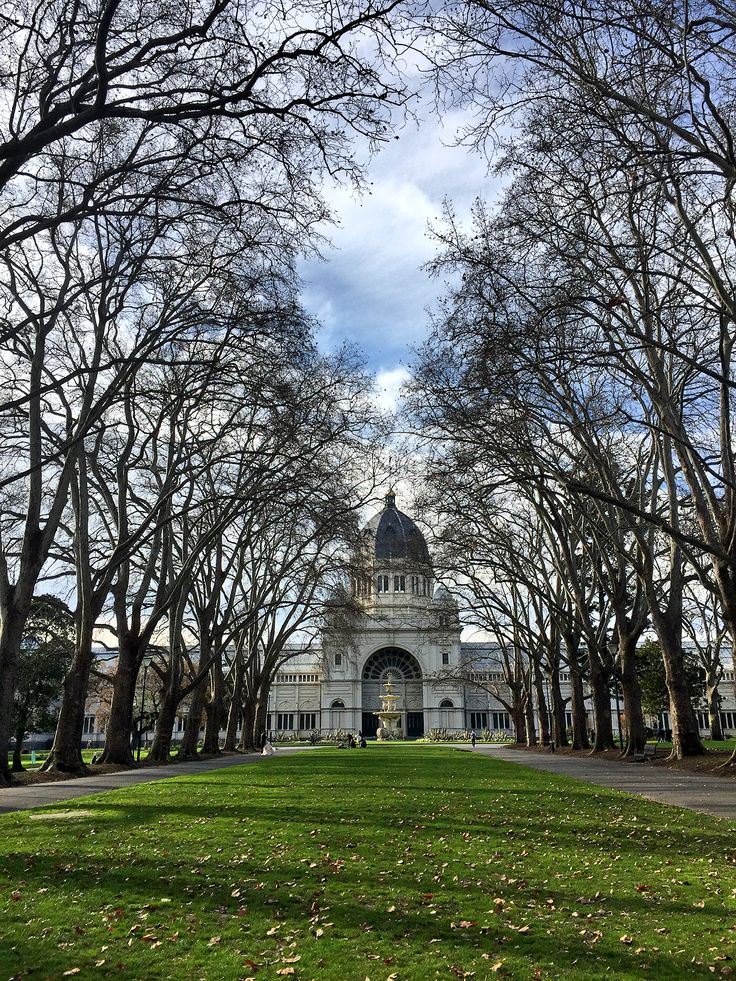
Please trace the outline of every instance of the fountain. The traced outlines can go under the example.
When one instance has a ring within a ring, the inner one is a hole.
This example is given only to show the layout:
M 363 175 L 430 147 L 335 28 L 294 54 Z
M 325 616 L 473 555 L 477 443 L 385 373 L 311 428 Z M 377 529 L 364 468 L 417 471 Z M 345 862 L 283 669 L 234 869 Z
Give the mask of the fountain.
M 401 712 L 396 710 L 396 704 L 401 696 L 393 692 L 393 674 L 389 671 L 384 682 L 383 691 L 379 696 L 381 703 L 381 709 L 373 714 L 378 716 L 380 725 L 377 731 L 377 740 L 382 741 L 402 738 L 403 734 L 401 727 L 397 723 L 401 718 Z

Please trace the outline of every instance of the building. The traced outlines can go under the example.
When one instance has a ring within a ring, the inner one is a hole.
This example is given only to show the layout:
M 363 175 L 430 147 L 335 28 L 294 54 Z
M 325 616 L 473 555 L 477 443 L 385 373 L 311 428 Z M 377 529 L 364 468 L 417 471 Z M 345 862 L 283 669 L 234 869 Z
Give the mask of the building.
M 486 657 L 490 674 L 496 668 L 492 645 L 462 644 L 457 604 L 446 588 L 435 583 L 430 555 L 423 535 L 412 519 L 396 507 L 395 493 L 388 491 L 383 509 L 367 523 L 352 573 L 352 591 L 358 610 L 351 632 L 325 630 L 321 651 L 297 653 L 277 675 L 269 698 L 268 729 L 278 732 L 306 735 L 311 731 L 349 729 L 373 736 L 378 724 L 379 692 L 390 673 L 401 716 L 396 727 L 405 738 L 423 737 L 431 728 L 511 731 L 509 713 L 489 694 L 459 680 L 461 659 Z
M 312 734 L 349 730 L 373 737 L 378 726 L 379 692 L 390 673 L 401 714 L 397 735 L 415 739 L 435 729 L 514 735 L 508 709 L 487 688 L 509 694 L 497 648 L 493 643 L 461 642 L 461 626 L 456 602 L 446 588 L 435 583 L 431 559 L 424 536 L 411 518 L 397 508 L 395 495 L 391 491 L 385 496 L 384 507 L 367 523 L 351 572 L 352 597 L 356 608 L 350 629 L 325 630 L 320 648 L 290 650 L 284 667 L 277 673 L 269 695 L 267 728 L 274 736 L 307 738 Z M 736 734 L 736 676 L 729 658 L 720 687 L 723 732 Z M 99 696 L 89 696 L 84 723 L 84 744 L 95 747 L 104 744 L 104 711 Z M 173 736 L 175 744 L 182 738 L 187 712 L 184 703 L 177 714 Z M 709 733 L 707 714 L 699 707 L 697 714 L 702 735 Z M 570 698 L 570 675 L 564 672 L 560 676 L 563 697 Z M 623 707 L 611 698 L 614 732 Z M 669 713 L 663 712 L 657 726 L 669 729 Z M 567 723 L 573 725 L 568 705 Z

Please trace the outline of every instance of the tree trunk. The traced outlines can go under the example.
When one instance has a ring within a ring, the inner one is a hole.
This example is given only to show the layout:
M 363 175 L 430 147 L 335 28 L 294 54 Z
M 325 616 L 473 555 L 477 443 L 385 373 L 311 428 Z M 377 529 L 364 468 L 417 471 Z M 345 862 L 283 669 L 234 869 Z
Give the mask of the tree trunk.
M 205 735 L 204 739 L 203 752 L 210 755 L 220 754 L 219 735 L 224 717 L 223 681 L 221 656 L 218 656 L 214 663 L 210 672 L 210 684 L 209 699 L 206 706 L 207 710 Z
M 259 700 L 256 713 L 256 717 L 254 729 L 254 736 L 256 740 L 256 750 L 260 749 L 260 737 L 262 732 L 266 730 L 269 688 L 266 688 L 265 692 L 261 690 L 261 696 Z
M 597 651 L 589 650 L 590 682 L 594 723 L 594 731 L 592 751 L 595 753 L 617 748 L 612 731 L 611 698 L 609 683 L 610 677 Z
M 721 702 L 715 665 L 713 665 L 706 671 L 706 683 L 707 705 L 709 720 L 710 736 L 712 740 L 723 740 L 723 732 L 720 715 L 720 706 Z
M 665 670 L 665 676 L 669 697 L 669 704 L 672 733 L 672 757 L 678 759 L 705 754 L 705 749 L 700 738 L 698 725 L 687 683 L 681 640 L 679 630 L 673 627 L 668 618 L 660 609 L 657 603 L 650 604 L 653 625 L 661 647 Z
M 12 772 L 26 772 L 22 764 L 22 748 L 23 738 L 25 734 L 27 718 L 26 711 L 18 713 L 15 732 L 15 739 L 12 764 Z
M 636 668 L 636 649 L 639 635 L 624 635 L 619 640 L 619 656 L 621 671 L 621 683 L 626 724 L 626 741 L 622 755 L 627 757 L 642 752 L 646 741 L 646 730 L 644 716 L 641 701 L 641 692 L 638 674 Z
M 167 685 L 158 714 L 153 742 L 147 758 L 147 763 L 158 764 L 165 764 L 170 762 L 170 755 L 173 732 L 179 700 L 176 693 Z
M 235 752 L 237 747 L 237 732 L 241 709 L 242 692 L 244 676 L 240 655 L 235 664 L 234 672 L 233 691 L 229 707 L 226 728 L 226 734 L 223 749 L 227 752 Z
M 254 692 L 249 694 L 244 700 L 242 706 L 242 728 L 239 749 L 244 752 L 255 752 L 258 745 L 258 733 L 255 732 L 257 721 L 257 694 Z
M 549 710 L 544 692 L 542 673 L 536 661 L 533 667 L 534 673 L 534 690 L 536 698 L 537 711 L 539 719 L 539 728 L 541 741 L 544 746 L 549 745 L 551 738 Z
M 41 770 L 83 775 L 88 772 L 82 756 L 82 741 L 86 701 L 89 685 L 89 679 L 94 657 L 92 647 L 94 624 L 94 616 L 83 610 L 77 624 L 77 636 L 73 661 L 64 680 L 62 701 L 51 751 Z
M 128 634 L 123 637 L 119 647 L 117 668 L 113 680 L 113 694 L 109 717 L 106 729 L 106 741 L 100 762 L 121 765 L 133 765 L 134 761 L 131 743 L 136 721 L 133 717 L 136 683 L 142 657 L 143 642 L 140 636 Z
M 562 696 L 558 669 L 550 672 L 550 693 L 552 704 L 552 729 L 551 736 L 557 747 L 565 747 L 569 746 L 569 742 L 567 734 L 566 713 L 566 703 Z
M 527 745 L 532 746 L 536 746 L 538 742 L 536 724 L 534 714 L 534 707 L 533 688 L 527 692 L 524 700 L 525 712 L 526 733 L 527 737 Z
M 0 787 L 9 785 L 12 781 L 12 774 L 8 761 L 7 747 L 10 745 L 13 734 L 12 725 L 12 712 L 17 669 L 23 632 L 30 609 L 30 596 L 28 602 L 21 605 L 10 603 L 0 633 L 0 746 L 3 750 L 0 754 Z
M 573 732 L 572 748 L 578 750 L 590 748 L 587 729 L 587 720 L 582 673 L 578 665 L 570 663 L 572 728 Z
M 198 758 L 198 747 L 199 735 L 207 690 L 208 678 L 204 677 L 191 694 L 191 699 L 187 715 L 183 739 L 178 753 L 178 757 L 185 760 Z

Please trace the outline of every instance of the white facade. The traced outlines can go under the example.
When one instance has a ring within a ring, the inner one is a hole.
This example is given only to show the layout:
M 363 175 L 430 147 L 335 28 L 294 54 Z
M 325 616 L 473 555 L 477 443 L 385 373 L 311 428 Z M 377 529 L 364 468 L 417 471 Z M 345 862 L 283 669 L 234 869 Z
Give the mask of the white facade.
M 295 656 L 277 676 L 270 695 L 268 726 L 270 731 L 308 735 L 310 731 L 352 730 L 372 737 L 378 725 L 379 693 L 389 673 L 399 699 L 397 708 L 401 713 L 397 735 L 413 739 L 433 729 L 496 728 L 510 730 L 510 721 L 504 707 L 489 695 L 448 676 L 458 673 L 463 648 L 456 604 L 445 587 L 436 586 L 425 540 L 412 520 L 396 508 L 393 492 L 388 492 L 384 509 L 366 525 L 363 545 L 352 578 L 353 594 L 360 612 L 350 633 L 326 630 L 321 651 Z

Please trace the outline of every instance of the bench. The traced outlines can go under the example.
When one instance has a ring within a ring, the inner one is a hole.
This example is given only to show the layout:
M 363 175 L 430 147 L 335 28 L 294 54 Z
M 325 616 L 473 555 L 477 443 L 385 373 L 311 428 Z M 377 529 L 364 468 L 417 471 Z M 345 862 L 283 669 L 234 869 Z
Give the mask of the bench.
M 639 763 L 644 763 L 653 760 L 656 755 L 657 743 L 646 743 L 641 752 L 636 752 L 634 755 L 634 762 Z

